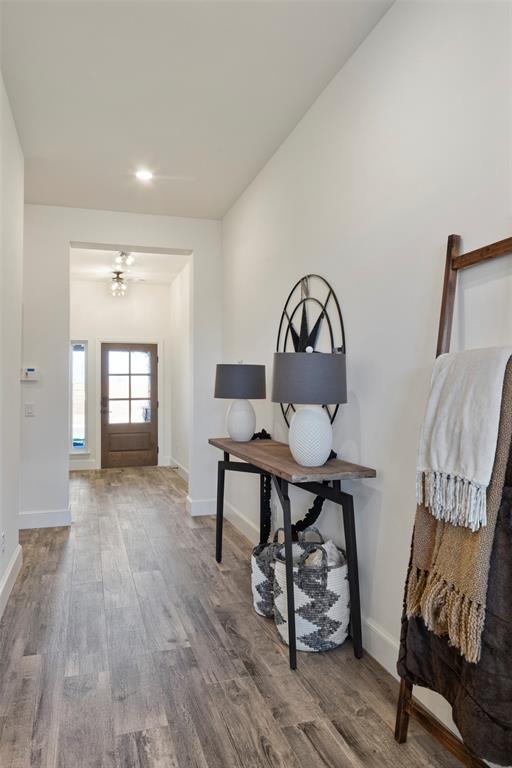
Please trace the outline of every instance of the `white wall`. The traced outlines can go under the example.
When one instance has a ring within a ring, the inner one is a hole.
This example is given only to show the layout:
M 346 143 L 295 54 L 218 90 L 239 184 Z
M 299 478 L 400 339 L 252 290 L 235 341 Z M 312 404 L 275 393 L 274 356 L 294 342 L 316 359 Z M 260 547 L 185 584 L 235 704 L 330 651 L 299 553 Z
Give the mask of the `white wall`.
M 190 449 L 189 442 L 190 425 L 192 417 L 192 408 L 190 378 L 191 337 L 190 296 L 190 288 L 191 272 L 190 267 L 188 263 L 175 278 L 170 288 L 170 324 L 172 365 L 171 370 L 171 407 L 172 437 L 172 464 L 177 466 L 181 475 L 187 480 L 189 476 Z
M 388 12 L 226 216 L 223 223 L 224 275 L 224 361 L 266 362 L 269 374 L 280 314 L 289 289 L 300 276 L 314 270 L 330 281 L 339 298 L 347 327 L 349 401 L 335 424 L 335 448 L 342 457 L 377 468 L 378 479 L 345 484 L 355 496 L 365 645 L 390 671 L 395 671 L 404 583 L 415 507 L 415 465 L 418 437 L 435 349 L 447 234 L 462 233 L 466 250 L 512 235 L 511 164 L 512 28 L 510 3 L 396 3 Z M 477 269 L 462 282 L 466 346 L 512 343 L 512 264 L 511 259 Z M 254 531 L 258 518 L 256 488 L 249 494 L 247 477 L 228 477 L 226 494 L 241 528 Z M 286 436 L 279 410 L 268 402 L 257 404 L 258 427 L 266 426 L 276 437 Z M 340 517 L 331 506 L 321 519 L 323 529 L 340 537 Z M 488 317 L 482 325 L 471 310 L 478 307 Z M 464 318 L 459 304 L 458 319 Z
M 88 364 L 87 419 L 88 456 L 78 452 L 70 455 L 70 469 L 101 468 L 101 432 L 100 409 L 101 387 L 101 342 L 114 341 L 157 343 L 159 359 L 158 374 L 158 398 L 159 402 L 158 425 L 159 465 L 169 465 L 171 454 L 171 381 L 172 369 L 170 327 L 170 285 L 131 283 L 123 299 L 111 297 L 108 281 L 90 281 L 72 278 L 70 283 L 71 293 L 70 316 L 70 338 L 75 341 L 86 341 L 88 349 L 87 360 Z
M 2 79 L 0 75 L 0 463 L 0 617 L 21 564 L 21 549 L 18 542 L 19 480 L 20 450 L 20 386 L 21 344 L 21 312 L 24 172 L 22 152 Z
M 221 429 L 222 416 L 219 404 L 211 399 L 215 366 L 221 354 L 221 281 L 220 222 L 159 216 L 141 215 L 34 205 L 27 205 L 25 209 L 24 332 L 24 358 L 26 363 L 33 363 L 40 368 L 40 380 L 31 384 L 30 399 L 36 406 L 36 418 L 24 420 L 22 440 L 22 526 L 64 524 L 69 521 L 68 478 L 69 457 L 68 440 L 69 251 L 71 242 L 112 245 L 128 250 L 182 249 L 191 251 L 192 331 L 192 384 L 193 420 L 191 426 L 190 476 L 189 493 L 193 513 L 212 511 L 215 488 L 215 459 L 207 444 L 207 438 Z

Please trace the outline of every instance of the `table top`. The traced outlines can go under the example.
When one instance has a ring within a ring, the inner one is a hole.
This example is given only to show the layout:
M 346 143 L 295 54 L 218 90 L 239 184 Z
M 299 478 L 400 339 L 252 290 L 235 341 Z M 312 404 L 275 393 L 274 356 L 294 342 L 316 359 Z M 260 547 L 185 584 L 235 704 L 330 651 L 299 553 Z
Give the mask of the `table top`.
M 374 469 L 352 463 L 339 459 L 332 459 L 328 461 L 322 467 L 304 467 L 295 462 L 287 444 L 272 440 L 256 440 L 245 442 L 238 442 L 228 438 L 210 438 L 208 443 L 214 446 L 267 472 L 292 483 L 316 482 L 362 478 L 375 478 L 377 473 Z

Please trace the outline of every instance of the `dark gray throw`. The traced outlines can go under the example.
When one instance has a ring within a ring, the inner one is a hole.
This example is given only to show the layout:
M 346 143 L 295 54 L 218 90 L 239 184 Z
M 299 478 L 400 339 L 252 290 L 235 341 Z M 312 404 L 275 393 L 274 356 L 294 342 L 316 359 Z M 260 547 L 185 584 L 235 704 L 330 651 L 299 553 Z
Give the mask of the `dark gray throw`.
M 512 462 L 509 456 L 507 475 L 497 519 L 489 573 L 485 622 L 482 636 L 481 655 L 478 664 L 470 663 L 449 643 L 447 636 L 438 636 L 428 630 L 421 617 L 403 617 L 398 673 L 412 684 L 426 687 L 439 693 L 451 703 L 455 722 L 466 745 L 479 757 L 500 765 L 512 766 Z

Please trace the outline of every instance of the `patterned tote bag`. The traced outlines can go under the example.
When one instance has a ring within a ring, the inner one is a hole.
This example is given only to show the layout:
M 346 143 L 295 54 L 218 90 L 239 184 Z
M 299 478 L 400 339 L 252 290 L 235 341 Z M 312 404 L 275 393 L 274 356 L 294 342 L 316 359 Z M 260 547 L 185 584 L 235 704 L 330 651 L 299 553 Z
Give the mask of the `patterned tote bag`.
M 335 566 L 329 566 L 326 550 L 319 544 L 310 543 L 306 545 L 303 552 L 293 567 L 296 634 L 297 650 L 313 652 L 330 650 L 342 644 L 347 637 L 350 617 L 350 607 L 347 564 L 345 554 L 339 550 L 342 555 L 342 564 Z M 288 634 L 286 580 L 284 549 L 282 544 L 275 553 L 274 582 L 274 618 L 280 636 L 284 642 L 288 644 Z M 307 565 L 306 560 L 314 550 L 321 550 L 321 565 Z

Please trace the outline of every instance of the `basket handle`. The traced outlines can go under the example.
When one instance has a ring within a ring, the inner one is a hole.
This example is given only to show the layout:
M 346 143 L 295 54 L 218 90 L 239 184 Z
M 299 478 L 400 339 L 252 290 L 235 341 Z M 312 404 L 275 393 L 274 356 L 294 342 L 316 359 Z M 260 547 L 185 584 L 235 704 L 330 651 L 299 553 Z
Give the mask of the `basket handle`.
M 324 540 L 322 535 L 318 527 L 312 525 L 301 531 L 298 532 L 299 536 L 299 541 L 301 536 L 303 541 L 305 541 L 306 535 L 309 532 L 314 532 L 320 538 L 320 542 L 307 542 L 312 543 L 322 544 Z
M 314 543 L 318 544 L 322 544 L 324 541 L 323 537 L 319 529 L 315 526 L 311 525 L 303 531 L 296 531 L 297 538 L 297 542 L 305 546 L 307 544 Z M 319 542 L 306 542 L 306 534 L 309 532 L 314 532 L 319 538 Z M 275 530 L 272 544 L 280 546 L 282 545 L 278 545 L 278 537 L 280 532 L 283 531 L 284 533 L 284 527 L 280 527 Z
M 278 543 L 278 538 L 279 532 L 283 531 L 284 533 L 284 527 L 276 528 L 273 539 L 273 543 L 276 544 Z
M 322 562 L 320 567 L 321 571 L 321 580 L 322 588 L 325 589 L 327 584 L 327 567 L 328 559 L 326 550 L 321 544 L 310 543 L 305 546 L 304 552 L 300 556 L 298 562 L 298 584 L 301 589 L 303 585 L 305 572 L 310 569 L 314 569 L 314 566 L 307 566 L 305 562 L 308 556 L 313 552 L 317 550 L 320 550 L 322 554 Z

